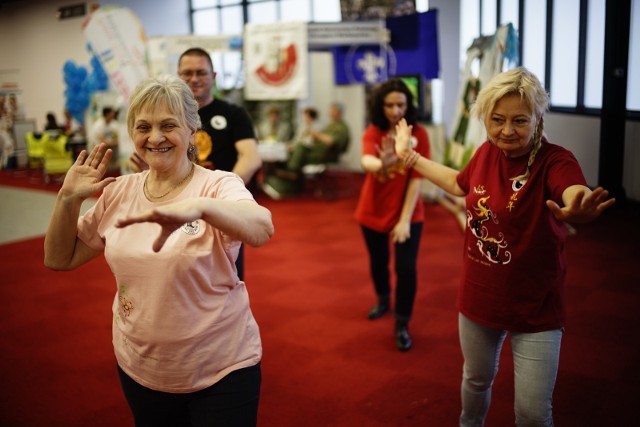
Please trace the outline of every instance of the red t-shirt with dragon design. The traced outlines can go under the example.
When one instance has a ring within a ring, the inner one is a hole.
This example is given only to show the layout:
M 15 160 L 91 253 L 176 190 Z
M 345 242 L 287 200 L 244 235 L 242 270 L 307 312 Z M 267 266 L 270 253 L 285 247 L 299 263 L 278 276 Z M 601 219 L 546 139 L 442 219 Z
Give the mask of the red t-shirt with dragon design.
M 555 218 L 544 202 L 550 199 L 562 206 L 562 193 L 569 185 L 586 185 L 580 166 L 572 153 L 543 139 L 542 144 L 531 167 L 531 175 L 526 182 L 517 182 L 510 179 L 525 173 L 528 155 L 517 158 L 508 158 L 496 147 L 488 142 L 483 143 L 457 178 L 458 185 L 466 192 L 466 209 L 467 223 L 463 256 L 463 272 L 458 297 L 458 308 L 463 315 L 487 327 L 524 332 L 536 332 L 563 327 L 565 322 L 565 295 L 566 258 L 564 248 L 566 236 L 566 225 Z

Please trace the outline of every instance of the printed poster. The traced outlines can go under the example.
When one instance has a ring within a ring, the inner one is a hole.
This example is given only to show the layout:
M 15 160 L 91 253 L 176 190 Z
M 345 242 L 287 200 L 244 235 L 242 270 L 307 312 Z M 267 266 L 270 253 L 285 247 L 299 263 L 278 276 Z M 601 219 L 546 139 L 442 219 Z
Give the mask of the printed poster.
M 246 66 L 245 100 L 283 100 L 306 99 L 308 95 L 308 66 L 307 27 L 305 22 L 282 22 L 273 24 L 249 24 L 245 25 L 244 55 Z

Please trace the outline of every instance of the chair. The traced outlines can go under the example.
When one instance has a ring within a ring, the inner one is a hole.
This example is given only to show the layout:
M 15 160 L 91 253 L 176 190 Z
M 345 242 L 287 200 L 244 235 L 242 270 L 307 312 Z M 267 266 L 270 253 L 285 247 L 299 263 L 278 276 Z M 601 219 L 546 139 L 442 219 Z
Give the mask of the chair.
M 64 176 L 72 165 L 74 161 L 73 158 L 73 153 L 66 147 L 68 140 L 67 136 L 58 132 L 53 131 L 51 132 L 48 131 L 44 133 L 50 136 L 48 138 L 44 145 L 44 158 L 43 171 L 45 183 L 50 183 L 51 176 L 60 175 Z
M 305 180 L 305 185 L 309 191 L 311 191 L 314 197 L 325 199 L 334 199 L 343 195 L 340 189 L 340 175 L 337 170 L 336 166 L 338 165 L 341 155 L 347 151 L 350 141 L 347 139 L 340 144 L 332 145 L 326 154 L 323 163 L 309 164 L 303 166 L 302 170 Z
M 43 167 L 44 151 L 45 143 L 49 140 L 49 135 L 45 133 L 32 132 L 30 131 L 25 133 L 25 140 L 27 144 L 28 164 L 30 169 L 38 169 Z

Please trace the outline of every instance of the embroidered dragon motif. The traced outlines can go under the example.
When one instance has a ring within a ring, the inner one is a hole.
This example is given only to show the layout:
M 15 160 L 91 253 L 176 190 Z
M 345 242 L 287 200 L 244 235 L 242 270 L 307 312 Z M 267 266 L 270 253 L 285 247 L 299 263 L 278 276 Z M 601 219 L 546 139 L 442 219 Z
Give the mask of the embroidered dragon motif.
M 511 259 L 511 252 L 504 250 L 508 245 L 504 238 L 503 232 L 498 233 L 498 238 L 490 236 L 488 228 L 485 226 L 488 220 L 498 225 L 498 221 L 493 213 L 487 203 L 490 196 L 479 198 L 477 204 L 473 209 L 473 212 L 467 209 L 467 225 L 474 236 L 478 239 L 476 245 L 483 257 L 495 264 L 508 264 Z

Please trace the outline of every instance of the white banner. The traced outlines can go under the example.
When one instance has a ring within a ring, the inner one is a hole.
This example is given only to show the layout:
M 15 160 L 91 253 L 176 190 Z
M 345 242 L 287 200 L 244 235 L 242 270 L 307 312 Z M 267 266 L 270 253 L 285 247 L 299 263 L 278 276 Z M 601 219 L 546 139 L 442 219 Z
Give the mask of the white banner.
M 126 8 L 118 6 L 103 6 L 92 13 L 84 28 L 84 35 L 91 45 L 92 50 L 97 57 L 108 76 L 112 85 L 123 98 L 124 103 L 128 103 L 131 92 L 140 81 L 149 76 L 149 72 L 146 61 L 146 51 L 145 47 L 146 39 L 143 27 L 135 14 Z
M 310 23 L 308 26 L 308 43 L 310 48 L 328 48 L 342 45 L 381 44 L 390 42 L 390 36 L 389 32 L 385 26 L 385 20 L 378 20 L 376 21 L 346 22 L 330 23 Z
M 250 100 L 279 100 L 306 99 L 308 95 L 308 65 L 307 28 L 305 22 L 285 22 L 272 24 L 249 24 L 245 25 L 244 53 L 246 74 L 245 99 Z

